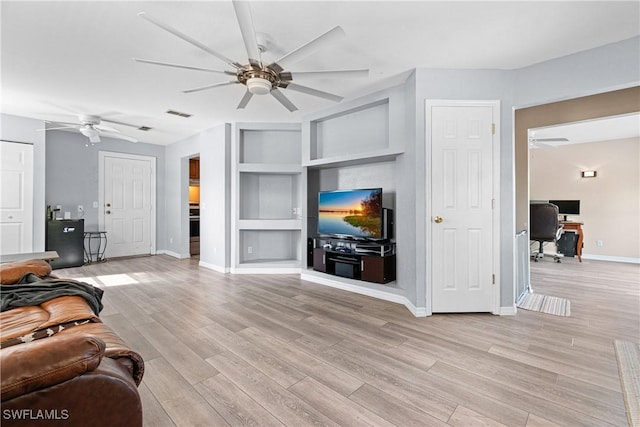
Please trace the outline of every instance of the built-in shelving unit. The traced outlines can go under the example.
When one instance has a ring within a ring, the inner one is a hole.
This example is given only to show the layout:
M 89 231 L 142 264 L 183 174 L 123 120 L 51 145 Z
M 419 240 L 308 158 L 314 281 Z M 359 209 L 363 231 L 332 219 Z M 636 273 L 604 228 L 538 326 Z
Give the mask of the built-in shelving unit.
M 301 265 L 301 230 L 302 222 L 301 185 L 301 145 L 300 124 L 238 123 L 236 129 L 233 153 L 235 169 L 233 184 L 235 199 L 233 216 L 234 236 L 232 243 L 233 258 L 232 273 L 285 273 L 298 272 Z
M 406 287 L 400 279 L 401 270 L 400 257 L 396 263 L 395 242 L 391 242 L 392 251 L 379 254 L 364 251 L 357 247 L 357 243 L 339 242 L 326 247 L 326 242 L 317 236 L 318 192 L 358 188 L 383 188 L 383 207 L 393 209 L 397 213 L 396 222 L 402 216 L 403 206 L 396 206 L 398 166 L 398 157 L 404 154 L 409 132 L 406 121 L 407 101 L 404 90 L 391 88 L 360 99 L 341 103 L 328 110 L 307 116 L 303 122 L 302 133 L 303 146 L 302 150 L 303 182 L 306 192 L 306 214 L 302 229 L 307 254 L 301 277 L 306 280 L 406 304 Z M 402 241 L 396 239 L 399 253 L 403 250 Z

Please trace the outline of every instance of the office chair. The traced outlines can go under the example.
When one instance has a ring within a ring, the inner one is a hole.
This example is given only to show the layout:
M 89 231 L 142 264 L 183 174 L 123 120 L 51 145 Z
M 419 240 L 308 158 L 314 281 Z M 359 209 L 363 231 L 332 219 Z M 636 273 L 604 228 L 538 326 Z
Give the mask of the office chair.
M 559 222 L 559 211 L 556 205 L 549 203 L 535 203 L 530 205 L 530 225 L 529 229 L 530 235 L 530 239 L 539 242 L 539 250 L 531 252 L 535 262 L 544 257 L 543 246 L 544 242 L 554 242 L 556 245 L 556 253 L 554 256 L 554 261 L 560 263 L 560 256 L 557 251 L 557 242 L 562 232 L 562 226 Z

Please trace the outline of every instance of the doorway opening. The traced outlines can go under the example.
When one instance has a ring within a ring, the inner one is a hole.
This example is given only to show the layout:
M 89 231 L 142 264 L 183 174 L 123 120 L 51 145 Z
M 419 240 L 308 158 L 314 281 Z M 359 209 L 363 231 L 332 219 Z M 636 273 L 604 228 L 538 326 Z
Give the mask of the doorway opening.
M 191 257 L 199 257 L 200 251 L 200 160 L 199 155 L 195 157 L 189 158 L 189 186 L 188 190 L 189 196 L 189 248 Z

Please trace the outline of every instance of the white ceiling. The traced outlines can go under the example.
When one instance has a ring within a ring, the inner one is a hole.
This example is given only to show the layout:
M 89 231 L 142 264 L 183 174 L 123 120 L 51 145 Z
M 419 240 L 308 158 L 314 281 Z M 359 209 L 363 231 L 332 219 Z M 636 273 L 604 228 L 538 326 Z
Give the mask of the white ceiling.
M 223 122 L 299 121 L 304 114 L 331 106 L 333 102 L 285 90 L 288 97 L 301 109 L 291 114 L 270 96 L 254 96 L 245 110 L 235 110 L 245 90 L 237 85 L 188 94 L 181 91 L 226 80 L 208 73 L 135 63 L 133 57 L 225 70 L 225 63 L 136 16 L 142 10 L 235 60 L 246 64 L 246 52 L 230 1 L 1 1 L 1 58 L 2 112 L 45 120 L 76 121 L 69 111 L 101 115 L 114 120 L 153 127 L 149 133 L 118 125 L 112 126 L 142 141 L 160 144 L 171 143 Z M 350 98 L 402 82 L 413 68 L 514 69 L 640 35 L 640 2 L 522 1 L 370 1 L 256 1 L 251 3 L 256 31 L 267 34 L 271 43 L 262 60 L 274 60 L 338 24 L 344 29 L 347 37 L 299 62 L 293 71 L 370 68 L 369 77 L 349 80 L 308 79 L 295 82 Z M 165 114 L 168 108 L 194 115 L 187 119 Z
M 540 148 L 553 147 L 582 143 L 610 141 L 631 138 L 640 138 L 640 114 L 626 114 L 624 115 L 605 117 L 593 120 L 568 123 L 560 125 L 531 129 L 529 131 L 529 139 L 534 139 L 557 138 L 565 138 L 569 141 L 557 141 L 538 143 L 530 143 L 532 147 Z

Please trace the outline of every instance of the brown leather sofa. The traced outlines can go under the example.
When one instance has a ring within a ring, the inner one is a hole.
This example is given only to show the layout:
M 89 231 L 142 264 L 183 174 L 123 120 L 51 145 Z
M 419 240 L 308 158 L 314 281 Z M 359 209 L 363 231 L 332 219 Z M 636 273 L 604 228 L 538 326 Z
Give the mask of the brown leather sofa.
M 85 298 L 75 295 L 59 296 L 36 305 L 24 306 L 9 309 L 0 313 L 0 361 L 1 397 L 0 422 L 1 426 L 53 426 L 142 426 L 142 406 L 137 387 L 141 382 L 145 366 L 140 355 L 127 346 L 115 332 L 101 321 Z M 47 264 L 32 261 L 27 263 L 0 264 L 0 276 L 3 291 L 7 291 L 27 272 L 42 276 L 51 273 Z

